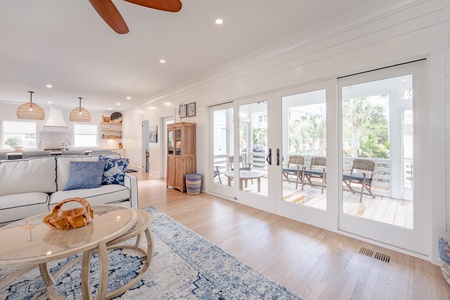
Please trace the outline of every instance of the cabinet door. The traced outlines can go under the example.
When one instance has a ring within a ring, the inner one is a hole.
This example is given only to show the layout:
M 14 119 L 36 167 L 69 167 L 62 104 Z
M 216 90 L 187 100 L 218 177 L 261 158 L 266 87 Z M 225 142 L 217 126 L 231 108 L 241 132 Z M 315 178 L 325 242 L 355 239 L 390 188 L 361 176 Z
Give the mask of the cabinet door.
M 174 184 L 175 180 L 175 161 L 175 157 L 171 155 L 168 155 L 167 160 L 167 178 L 166 180 L 167 186 L 171 186 Z
M 184 175 L 186 174 L 185 159 L 182 157 L 176 156 L 175 159 L 175 179 L 174 177 L 175 182 L 174 187 L 178 188 L 183 191 L 184 191 L 185 184 L 185 180 Z

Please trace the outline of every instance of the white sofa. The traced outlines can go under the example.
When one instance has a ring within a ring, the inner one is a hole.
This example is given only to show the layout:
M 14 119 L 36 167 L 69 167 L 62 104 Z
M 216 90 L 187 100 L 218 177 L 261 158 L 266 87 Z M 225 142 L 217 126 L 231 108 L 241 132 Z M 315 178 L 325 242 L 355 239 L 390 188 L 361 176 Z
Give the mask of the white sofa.
M 103 185 L 98 188 L 71 190 L 65 191 L 63 190 L 69 178 L 70 161 L 97 161 L 99 156 L 92 156 L 80 155 L 78 156 L 67 156 L 45 157 L 5 161 L 0 161 L 0 224 L 5 223 L 24 218 L 40 213 L 51 211 L 52 207 L 62 200 L 74 197 L 82 197 L 89 201 L 91 205 L 102 204 L 116 204 L 125 205 L 138 208 L 137 191 L 137 177 L 126 173 L 124 185 L 115 184 L 109 185 Z

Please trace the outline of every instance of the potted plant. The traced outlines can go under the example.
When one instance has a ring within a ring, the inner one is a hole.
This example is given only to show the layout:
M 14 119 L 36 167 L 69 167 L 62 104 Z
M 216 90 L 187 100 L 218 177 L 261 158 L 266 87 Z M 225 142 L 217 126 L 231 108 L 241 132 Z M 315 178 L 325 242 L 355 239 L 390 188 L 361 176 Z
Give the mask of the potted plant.
M 5 145 L 7 145 L 16 150 L 18 150 L 22 149 L 23 145 L 23 142 L 20 136 L 15 135 L 13 136 L 9 136 L 5 141 Z

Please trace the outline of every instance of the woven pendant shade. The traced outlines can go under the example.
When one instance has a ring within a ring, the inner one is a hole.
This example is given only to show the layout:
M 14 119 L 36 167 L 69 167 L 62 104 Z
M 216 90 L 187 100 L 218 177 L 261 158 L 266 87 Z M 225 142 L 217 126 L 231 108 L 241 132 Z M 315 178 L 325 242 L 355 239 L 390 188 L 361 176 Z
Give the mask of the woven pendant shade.
M 16 112 L 17 119 L 34 120 L 44 120 L 45 116 L 45 113 L 43 109 L 38 105 L 32 102 L 32 97 L 33 91 L 29 91 L 30 95 L 30 102 L 25 103 L 19 106 Z
M 76 108 L 71 111 L 69 115 L 69 120 L 72 122 L 89 122 L 91 121 L 91 117 L 90 114 L 85 108 L 81 107 L 81 102 L 82 98 L 80 97 L 79 97 L 79 107 Z

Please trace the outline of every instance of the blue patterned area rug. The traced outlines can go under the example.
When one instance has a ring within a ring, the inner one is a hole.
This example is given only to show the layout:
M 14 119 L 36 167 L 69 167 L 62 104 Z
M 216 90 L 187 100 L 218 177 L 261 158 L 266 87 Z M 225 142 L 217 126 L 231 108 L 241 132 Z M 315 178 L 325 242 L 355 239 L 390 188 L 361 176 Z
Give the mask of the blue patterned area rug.
M 154 239 L 154 252 L 150 270 L 136 286 L 120 296 L 119 299 L 249 299 L 302 299 L 289 290 L 257 272 L 240 261 L 186 228 L 152 206 L 149 210 L 153 216 L 152 230 Z M 142 264 L 142 259 L 127 250 L 117 249 L 109 252 L 109 289 L 127 282 L 136 275 Z M 47 299 L 46 289 L 37 267 L 14 281 L 7 287 L 0 291 L 0 299 Z M 80 270 L 80 262 L 69 268 L 56 285 L 56 292 L 65 299 L 81 299 Z M 95 295 L 98 281 L 98 264 L 95 256 L 91 262 L 91 274 L 92 290 Z M 55 262 L 51 267 L 51 272 L 55 272 L 73 257 Z M 13 272 L 13 269 L 0 268 L 0 281 Z

